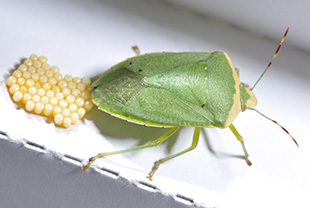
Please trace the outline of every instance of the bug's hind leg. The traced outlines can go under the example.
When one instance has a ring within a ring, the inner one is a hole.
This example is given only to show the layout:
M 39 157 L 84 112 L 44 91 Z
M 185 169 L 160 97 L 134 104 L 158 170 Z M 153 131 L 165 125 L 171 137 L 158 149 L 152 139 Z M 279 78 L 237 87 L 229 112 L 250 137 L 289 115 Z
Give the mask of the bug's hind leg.
M 198 127 L 196 127 L 194 133 L 193 139 L 192 141 L 192 145 L 188 148 L 182 151 L 175 154 L 161 159 L 155 162 L 150 173 L 149 174 L 147 178 L 149 178 L 151 181 L 154 174 L 159 167 L 159 165 L 165 162 L 183 154 L 192 150 L 197 146 L 200 132 L 200 128 Z
M 244 142 L 242 136 L 241 136 L 233 125 L 232 123 L 229 127 L 238 140 L 241 144 L 244 152 L 244 157 L 243 157 L 248 165 L 250 166 L 252 164 L 249 159 L 248 160 L 249 155 L 245 147 Z
M 163 135 L 157 139 L 148 144 L 143 145 L 132 148 L 127 149 L 119 151 L 108 152 L 104 153 L 99 153 L 99 154 L 95 156 L 90 158 L 88 163 L 87 165 L 82 167 L 81 169 L 85 170 L 88 169 L 91 164 L 97 159 L 107 156 L 124 153 L 133 151 L 142 149 L 156 146 L 168 139 L 171 135 L 177 131 L 180 127 L 176 127 L 171 129 Z

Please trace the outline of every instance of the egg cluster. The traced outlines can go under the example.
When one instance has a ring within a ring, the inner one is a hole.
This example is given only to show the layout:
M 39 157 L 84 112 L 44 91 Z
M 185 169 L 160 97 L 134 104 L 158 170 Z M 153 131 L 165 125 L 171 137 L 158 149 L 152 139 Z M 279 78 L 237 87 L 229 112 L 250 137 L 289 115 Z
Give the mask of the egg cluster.
M 38 56 L 33 54 L 20 65 L 7 80 L 6 83 L 13 101 L 24 106 L 26 111 L 41 115 L 48 117 L 52 117 L 56 125 L 67 128 L 76 123 L 80 119 L 84 117 L 86 112 L 90 111 L 93 106 L 90 95 L 91 87 L 91 80 L 88 78 L 80 78 L 69 75 L 64 76 L 59 72 L 59 68 L 56 66 L 50 66 L 47 62 L 47 58 L 44 56 Z

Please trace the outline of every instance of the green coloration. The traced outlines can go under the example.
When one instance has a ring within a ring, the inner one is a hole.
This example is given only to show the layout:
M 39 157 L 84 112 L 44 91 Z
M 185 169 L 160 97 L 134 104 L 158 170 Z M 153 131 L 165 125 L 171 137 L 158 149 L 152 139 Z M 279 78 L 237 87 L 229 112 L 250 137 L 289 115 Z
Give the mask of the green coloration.
M 247 88 L 248 87 L 243 86 L 243 84 L 241 84 L 240 87 L 241 106 L 242 111 L 246 110 L 247 108 L 251 106 L 255 106 L 257 102 L 256 98 L 252 91 Z
M 114 116 L 134 123 L 157 127 L 174 127 L 165 134 L 151 143 L 128 149 L 113 152 L 101 153 L 91 159 L 87 166 L 83 169 L 87 169 L 92 162 L 101 157 L 133 151 L 158 145 L 166 140 L 181 126 L 191 126 L 196 127 L 194 133 L 192 145 L 188 148 L 180 152 L 157 161 L 154 165 L 149 175 L 150 180 L 160 164 L 194 149 L 198 142 L 200 127 L 215 127 L 224 128 L 229 127 L 237 138 L 241 143 L 245 154 L 244 159 L 250 164 L 247 158 L 248 154 L 245 148 L 242 138 L 235 128 L 231 123 L 238 113 L 245 107 L 256 106 L 256 100 L 255 95 L 239 81 L 239 70 L 233 67 L 229 58 L 225 52 L 219 51 L 216 52 L 186 53 L 155 53 L 137 56 L 126 60 L 116 65 L 102 75 L 93 83 L 92 100 L 100 109 Z
M 239 78 L 239 69 L 237 68 L 235 68 L 235 70 Z
M 136 123 L 160 127 L 185 126 L 218 127 L 223 128 L 229 126 L 235 116 L 241 111 L 240 98 L 236 100 L 234 96 L 239 93 L 236 88 L 240 82 L 237 75 L 233 76 L 236 71 L 231 64 L 224 52 L 213 52 L 211 53 L 159 53 L 143 55 L 131 58 L 113 67 L 99 78 L 93 85 L 94 89 L 92 93 L 93 101 L 100 109 L 120 118 Z M 229 115 L 233 109 L 233 115 Z M 227 123 L 229 116 L 231 121 Z
M 252 90 L 239 81 L 239 70 L 233 66 L 227 54 L 221 50 L 216 52 L 180 53 L 154 53 L 137 56 L 126 60 L 114 66 L 109 70 L 103 74 L 93 83 L 92 98 L 93 102 L 102 110 L 116 117 L 138 124 L 157 127 L 166 127 L 173 128 L 163 135 L 149 144 L 114 152 L 100 153 L 97 156 L 90 158 L 89 163 L 81 169 L 85 170 L 97 159 L 103 157 L 137 150 L 156 146 L 165 141 L 182 126 L 190 126 L 195 127 L 193 139 L 191 146 L 177 153 L 159 160 L 155 163 L 148 177 L 150 180 L 161 164 L 194 149 L 198 143 L 200 127 L 215 127 L 224 128 L 229 127 L 230 129 L 242 146 L 244 154 L 243 158 L 250 166 L 249 156 L 242 137 L 233 125 L 232 122 L 239 112 L 246 110 L 247 108 L 257 111 L 250 106 L 256 106 L 257 102 L 256 98 Z M 263 73 L 264 74 L 267 70 L 276 56 L 286 36 L 288 28 L 272 60 Z M 277 124 L 289 134 L 293 140 L 297 143 L 291 135 L 280 125 L 275 121 L 262 114 L 265 117 Z M 134 51 L 140 51 L 136 46 Z
M 167 161 L 179 156 L 192 150 L 197 146 L 199 138 L 200 130 L 200 128 L 199 127 L 195 127 L 194 135 L 193 136 L 193 140 L 191 146 L 188 148 L 175 154 L 161 159 L 155 162 L 152 169 L 147 178 L 150 178 L 148 179 L 152 180 L 152 178 L 157 169 L 158 169 L 159 165 Z
M 232 123 L 229 127 L 240 143 L 241 143 L 244 153 L 243 160 L 244 158 L 248 165 L 251 165 L 251 163 L 248 158 L 249 155 L 245 147 L 244 142 L 242 137 L 238 132 Z
M 243 105 L 250 99 L 250 95 L 242 85 L 240 87 L 240 93 L 242 98 L 241 103 Z

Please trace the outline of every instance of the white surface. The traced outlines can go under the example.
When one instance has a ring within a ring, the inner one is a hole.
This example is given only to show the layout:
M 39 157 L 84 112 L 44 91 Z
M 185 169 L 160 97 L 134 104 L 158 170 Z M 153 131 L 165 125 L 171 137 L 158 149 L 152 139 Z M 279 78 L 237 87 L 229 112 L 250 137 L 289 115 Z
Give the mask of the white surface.
M 275 0 L 271 1 L 267 0 L 259 0 L 261 1 L 253 0 L 228 0 L 230 1 L 222 0 L 213 1 L 209 0 L 162 0 L 174 4 L 206 16 L 210 18 L 217 18 L 243 29 L 249 30 L 256 34 L 265 36 L 274 40 L 278 40 L 278 31 L 290 25 L 292 29 L 290 33 L 290 42 L 291 44 L 309 52 L 310 50 L 310 27 L 306 27 L 309 23 L 310 15 L 309 11 L 310 3 L 308 0 Z
M 140 126 L 122 121 L 97 110 L 93 110 L 84 120 L 69 130 L 59 129 L 41 117 L 29 114 L 22 110 L 17 110 L 9 96 L 4 83 L 10 72 L 21 60 L 33 53 L 47 56 L 50 64 L 59 66 L 62 73 L 77 76 L 92 76 L 100 74 L 116 63 L 134 55 L 130 47 L 138 44 L 142 52 L 175 51 L 203 51 L 224 50 L 229 54 L 234 65 L 240 69 L 241 80 L 250 84 L 254 83 L 272 56 L 279 42 L 272 42 L 219 21 L 190 13 L 156 1 L 123 1 L 119 0 L 109 1 L 40 1 L 36 0 L 28 1 L 1 1 L 0 14 L 0 55 L 0 93 L 0 129 L 6 131 L 14 138 L 23 138 L 41 144 L 54 151 L 86 159 L 100 152 L 122 149 L 146 143 L 158 137 L 167 130 Z M 286 127 L 298 141 L 300 148 L 296 147 L 289 137 L 280 128 L 253 112 L 241 113 L 233 123 L 244 138 L 253 165 L 249 167 L 241 160 L 228 155 L 242 155 L 242 148 L 229 130 L 211 129 L 203 129 L 199 145 L 194 151 L 161 166 L 151 182 L 167 193 L 178 193 L 193 198 L 196 202 L 219 207 L 308 207 L 309 203 L 307 197 L 310 193 L 310 169 L 309 156 L 310 152 L 309 127 L 310 86 L 309 55 L 293 48 L 289 34 L 286 42 L 273 66 L 254 91 L 259 101 L 258 109 Z M 130 179 L 146 181 L 145 177 L 155 160 L 190 146 L 193 128 L 183 128 L 171 140 L 155 148 L 122 155 L 113 156 L 98 161 L 98 165 L 120 172 L 122 176 Z M 276 32 L 280 41 L 286 27 Z M 263 23 L 275 28 L 275 23 Z M 137 200 L 144 200 L 137 196 Z M 294 25 L 290 25 L 293 31 Z

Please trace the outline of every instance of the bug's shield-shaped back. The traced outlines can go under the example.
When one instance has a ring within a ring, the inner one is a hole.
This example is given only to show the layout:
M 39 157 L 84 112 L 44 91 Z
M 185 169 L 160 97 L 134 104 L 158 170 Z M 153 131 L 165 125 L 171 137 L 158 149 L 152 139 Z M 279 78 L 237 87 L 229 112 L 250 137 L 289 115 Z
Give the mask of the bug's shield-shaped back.
M 182 125 L 186 126 L 227 127 L 240 111 L 240 95 L 239 88 L 240 82 L 238 76 L 225 52 L 215 52 L 206 54 L 208 58 L 192 62 L 174 63 L 171 68 L 161 70 L 157 73 L 152 72 L 152 75 L 143 75 L 146 65 L 139 66 L 139 69 L 128 69 L 128 65 L 132 66 L 136 65 L 134 62 L 140 59 L 151 58 L 143 56 L 130 59 L 125 62 L 114 67 L 106 73 L 94 84 L 93 99 L 94 103 L 101 109 L 113 115 L 136 123 L 157 126 L 177 126 Z M 163 57 L 167 55 L 171 56 L 171 53 L 162 55 Z M 172 54 L 176 57 L 179 54 Z M 185 55 L 180 52 L 180 56 Z

